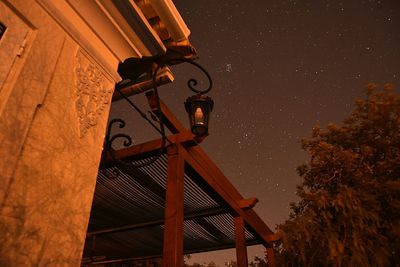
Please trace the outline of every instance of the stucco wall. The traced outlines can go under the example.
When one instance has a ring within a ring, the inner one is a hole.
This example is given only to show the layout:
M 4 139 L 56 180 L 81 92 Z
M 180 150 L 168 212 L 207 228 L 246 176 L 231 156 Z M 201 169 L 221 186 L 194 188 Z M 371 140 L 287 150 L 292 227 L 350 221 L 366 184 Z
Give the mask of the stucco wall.
M 92 58 L 70 38 L 35 1 L 13 1 L 13 3 L 0 2 L 0 19 L 7 27 L 7 31 L 0 42 L 0 61 L 9 63 L 0 65 L 0 73 L 7 73 L 0 78 L 0 218 L 0 266 L 42 266 L 46 265 L 79 266 L 80 262 L 101 153 L 114 82 Z

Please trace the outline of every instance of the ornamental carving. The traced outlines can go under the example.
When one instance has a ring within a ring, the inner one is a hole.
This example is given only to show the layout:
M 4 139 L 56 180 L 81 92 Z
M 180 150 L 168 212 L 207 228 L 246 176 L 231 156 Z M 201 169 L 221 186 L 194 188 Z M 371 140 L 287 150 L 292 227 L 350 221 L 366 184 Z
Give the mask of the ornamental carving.
M 101 70 L 94 64 L 87 59 L 83 54 L 78 52 L 77 57 L 77 64 L 75 69 L 76 85 L 76 93 L 77 99 L 75 103 L 77 114 L 79 118 L 79 125 L 80 137 L 83 138 L 89 129 L 97 124 L 101 115 L 110 102 L 112 90 L 109 82 L 105 79 Z

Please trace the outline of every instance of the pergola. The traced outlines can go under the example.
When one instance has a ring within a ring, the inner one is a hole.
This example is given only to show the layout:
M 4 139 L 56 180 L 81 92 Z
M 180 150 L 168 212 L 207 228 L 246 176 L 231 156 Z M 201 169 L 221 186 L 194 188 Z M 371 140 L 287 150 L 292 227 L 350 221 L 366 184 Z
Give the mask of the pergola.
M 159 116 L 161 112 L 165 124 L 173 135 L 167 137 L 170 142 L 158 160 L 144 167 L 134 168 L 115 163 L 115 159 L 127 162 L 143 163 L 155 156 L 162 146 L 162 140 L 158 139 L 115 151 L 114 160 L 104 155 L 98 177 L 88 229 L 83 258 L 83 264 L 96 265 L 133 261 L 139 259 L 162 257 L 164 266 L 172 267 L 183 266 L 183 255 L 186 254 L 230 248 L 236 248 L 238 266 L 248 266 L 246 246 L 258 244 L 264 245 L 269 266 L 275 266 L 272 244 L 278 238 L 256 213 L 252 208 L 257 202 L 257 198 L 244 199 L 199 145 L 199 140 L 179 122 L 162 101 L 158 109 L 157 100 L 154 94 L 151 92 L 146 94 L 152 111 Z M 108 174 L 119 172 L 118 178 L 110 179 Z

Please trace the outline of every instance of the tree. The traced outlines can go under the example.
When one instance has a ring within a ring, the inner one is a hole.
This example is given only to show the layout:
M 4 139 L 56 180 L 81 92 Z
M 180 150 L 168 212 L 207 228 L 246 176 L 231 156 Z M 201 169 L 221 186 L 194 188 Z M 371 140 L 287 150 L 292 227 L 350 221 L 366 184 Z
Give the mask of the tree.
M 184 267 L 219 267 L 215 262 L 211 261 L 212 262 L 204 262 L 203 264 L 197 263 L 196 262 L 192 264 L 188 264 L 186 263 L 185 262 Z M 190 258 L 191 257 L 187 258 L 190 259 Z
M 278 247 L 278 262 L 283 266 L 397 266 L 400 261 L 400 95 L 395 93 L 391 85 L 385 85 L 383 90 L 379 90 L 376 85 L 370 84 L 365 99 L 357 100 L 352 114 L 340 127 L 330 123 L 325 131 L 315 126 L 311 139 L 302 140 L 302 146 L 309 154 L 311 158 L 309 163 L 298 167 L 298 172 L 304 182 L 297 188 L 297 195 L 301 198 L 297 204 L 292 203 L 290 217 L 285 223 L 279 226 L 278 230 L 282 237 L 282 242 Z
M 253 262 L 252 260 L 249 264 L 250 267 L 266 267 L 268 266 L 266 262 L 263 258 L 256 256 L 255 255 Z

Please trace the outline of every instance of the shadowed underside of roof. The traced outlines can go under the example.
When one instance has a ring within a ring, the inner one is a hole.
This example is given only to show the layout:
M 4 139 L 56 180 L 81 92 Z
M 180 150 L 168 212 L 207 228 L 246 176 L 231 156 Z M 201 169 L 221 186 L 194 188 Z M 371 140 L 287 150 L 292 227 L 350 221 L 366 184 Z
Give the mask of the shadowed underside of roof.
M 102 163 L 98 175 L 83 256 L 83 264 L 113 263 L 160 257 L 171 266 L 185 254 L 236 247 L 238 259 L 242 266 L 247 265 L 245 246 L 259 244 L 265 245 L 273 260 L 272 243 L 279 239 L 273 232 L 251 208 L 259 201 L 255 198 L 244 199 L 199 145 L 202 140 L 186 130 L 161 100 L 157 99 L 155 93 L 146 93 L 152 112 L 161 118 L 172 134 L 166 137 L 169 143 L 165 153 L 159 153 L 163 143 L 161 139 L 154 140 L 115 151 L 111 157 L 107 153 L 103 154 Z M 155 155 L 160 155 L 154 162 Z M 145 167 L 132 167 L 140 165 Z
M 99 171 L 89 224 L 83 259 L 83 263 L 92 263 L 120 261 L 157 257 L 161 257 L 163 252 L 164 215 L 167 177 L 168 157 L 164 153 L 157 161 L 145 167 L 138 168 L 120 164 L 104 168 Z M 189 166 L 185 164 L 184 187 L 184 223 L 183 227 L 184 241 L 184 253 L 191 253 L 215 250 L 235 247 L 234 219 L 230 208 L 213 190 L 202 184 L 198 174 Z M 245 233 L 247 245 L 260 244 L 261 240 L 247 228 Z M 108 178 L 117 173 L 117 178 Z M 145 159 L 135 161 L 141 164 Z

